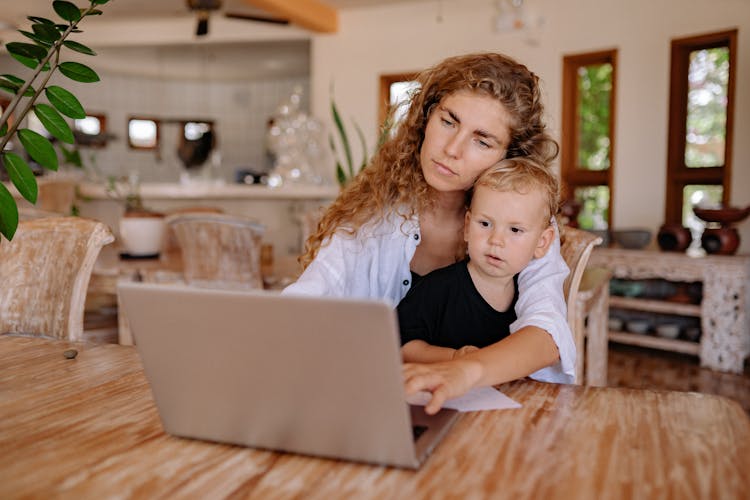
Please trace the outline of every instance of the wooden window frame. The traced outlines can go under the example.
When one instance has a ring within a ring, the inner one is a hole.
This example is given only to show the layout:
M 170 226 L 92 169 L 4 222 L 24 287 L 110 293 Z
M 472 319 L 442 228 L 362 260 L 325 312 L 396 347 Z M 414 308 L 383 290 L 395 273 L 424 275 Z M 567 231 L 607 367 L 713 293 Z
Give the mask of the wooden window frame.
M 668 144 L 665 212 L 665 223 L 682 224 L 683 194 L 684 186 L 697 184 L 712 185 L 719 185 L 723 187 L 722 202 L 728 205 L 730 200 L 732 140 L 736 73 L 737 29 L 671 40 L 671 57 Z M 692 51 L 720 47 L 729 47 L 729 79 L 728 77 L 724 162 L 723 166 L 712 167 L 690 168 L 685 165 L 689 56 Z
M 91 136 L 85 134 L 75 127 L 75 120 L 73 124 L 73 129 L 77 144 L 83 147 L 104 149 L 107 145 L 108 139 L 107 118 L 105 113 L 90 112 L 86 111 L 86 117 L 93 117 L 98 119 L 100 124 L 100 131 L 98 136 Z
M 379 127 L 384 124 L 390 110 L 390 88 L 392 84 L 405 81 L 411 81 L 415 80 L 419 73 L 417 70 L 412 72 L 408 72 L 388 74 L 382 74 L 379 78 L 379 100 L 378 111 Z
M 610 228 L 613 214 L 614 184 L 614 166 L 617 75 L 617 48 L 599 51 L 563 56 L 563 88 L 562 131 L 560 160 L 561 164 L 561 183 L 563 198 L 573 199 L 576 188 L 603 186 L 607 186 L 609 190 L 608 218 L 607 223 Z M 577 111 L 578 93 L 578 68 L 592 65 L 610 63 L 612 67 L 612 90 L 610 96 L 610 106 L 609 129 L 610 140 L 609 151 L 609 169 L 597 171 L 581 169 L 577 166 L 579 132 Z
M 145 151 L 151 151 L 158 150 L 160 146 L 161 124 L 161 120 L 151 116 L 132 116 L 128 117 L 126 125 L 126 133 L 128 140 L 128 145 L 130 149 Z M 142 146 L 134 145 L 131 141 L 129 130 L 129 125 L 132 120 L 146 120 L 155 122 L 156 126 L 156 131 L 155 146 Z

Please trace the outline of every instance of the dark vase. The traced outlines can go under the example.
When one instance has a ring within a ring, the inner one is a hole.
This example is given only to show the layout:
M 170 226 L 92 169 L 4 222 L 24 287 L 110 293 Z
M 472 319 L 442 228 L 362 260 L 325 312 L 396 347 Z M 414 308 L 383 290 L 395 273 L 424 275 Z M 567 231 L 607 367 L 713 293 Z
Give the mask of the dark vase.
M 692 238 L 690 230 L 682 225 L 676 224 L 663 224 L 659 230 L 657 237 L 658 244 L 661 250 L 679 252 L 685 251 L 690 245 Z
M 702 246 L 708 254 L 729 255 L 734 254 L 739 246 L 740 238 L 736 228 L 732 227 L 722 227 L 718 228 L 706 228 L 703 233 L 701 240 Z

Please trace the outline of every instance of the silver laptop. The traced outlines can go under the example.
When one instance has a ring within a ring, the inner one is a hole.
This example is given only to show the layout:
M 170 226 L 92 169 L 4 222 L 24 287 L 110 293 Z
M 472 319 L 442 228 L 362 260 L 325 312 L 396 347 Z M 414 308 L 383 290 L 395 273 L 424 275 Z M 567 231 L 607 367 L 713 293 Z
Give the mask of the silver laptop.
M 396 312 L 384 302 L 342 299 L 282 296 L 276 293 L 198 289 L 184 286 L 124 283 L 118 289 L 165 431 L 172 435 L 318 456 L 412 468 L 419 467 L 453 423 L 458 413 L 445 409 L 434 416 L 427 416 L 422 407 L 410 407 L 404 400 Z

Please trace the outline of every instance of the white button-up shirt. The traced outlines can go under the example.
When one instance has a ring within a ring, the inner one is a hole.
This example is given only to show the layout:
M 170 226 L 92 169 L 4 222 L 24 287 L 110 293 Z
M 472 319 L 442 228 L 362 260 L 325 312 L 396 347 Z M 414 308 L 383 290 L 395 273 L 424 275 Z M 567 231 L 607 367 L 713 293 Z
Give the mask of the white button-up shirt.
M 316 256 L 296 282 L 288 286 L 282 293 L 388 300 L 395 307 L 411 287 L 410 262 L 421 239 L 419 223 L 416 216 L 408 219 L 393 213 L 379 221 L 363 225 L 355 236 L 341 228 L 321 246 Z M 560 362 L 532 373 L 531 378 L 549 382 L 570 383 L 574 381 L 576 352 L 572 335 L 567 322 L 566 307 L 563 295 L 563 283 L 569 271 L 560 253 L 559 235 L 555 224 L 556 238 L 545 256 L 534 260 L 519 274 L 519 297 L 515 307 L 517 319 L 510 327 L 511 334 L 526 326 L 535 326 L 548 332 L 556 343 L 560 356 Z

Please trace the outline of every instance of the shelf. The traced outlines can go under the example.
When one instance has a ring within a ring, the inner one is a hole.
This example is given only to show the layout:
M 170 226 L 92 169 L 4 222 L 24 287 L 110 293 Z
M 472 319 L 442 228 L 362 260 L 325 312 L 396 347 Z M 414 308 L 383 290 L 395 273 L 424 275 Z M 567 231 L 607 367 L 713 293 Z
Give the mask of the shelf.
M 653 348 L 699 356 L 700 348 L 700 343 L 676 339 L 669 339 L 645 335 L 623 332 L 609 331 L 609 340 L 624 344 Z
M 673 302 L 632 298 L 616 296 L 610 296 L 610 306 L 614 307 L 660 313 L 673 314 L 686 316 L 701 317 L 701 305 L 679 303 Z

